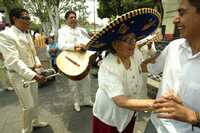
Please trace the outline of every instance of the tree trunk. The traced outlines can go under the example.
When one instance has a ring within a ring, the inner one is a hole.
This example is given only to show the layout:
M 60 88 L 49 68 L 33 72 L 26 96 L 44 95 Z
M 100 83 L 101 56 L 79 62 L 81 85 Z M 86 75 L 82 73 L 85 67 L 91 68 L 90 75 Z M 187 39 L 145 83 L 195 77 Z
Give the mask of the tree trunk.
M 51 22 L 52 27 L 51 28 L 51 32 L 49 33 L 53 33 L 55 37 L 55 40 L 57 40 L 58 33 L 59 23 L 59 16 L 58 9 L 55 5 L 54 9 L 55 17 L 53 14 L 53 9 L 49 9 L 48 7 L 48 12 L 49 18 Z

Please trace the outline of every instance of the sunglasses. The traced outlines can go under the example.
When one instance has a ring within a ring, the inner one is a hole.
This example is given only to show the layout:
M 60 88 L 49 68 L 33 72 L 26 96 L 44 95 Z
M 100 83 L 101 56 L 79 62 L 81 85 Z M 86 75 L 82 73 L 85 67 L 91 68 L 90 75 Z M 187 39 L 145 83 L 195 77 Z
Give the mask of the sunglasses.
M 27 21 L 30 21 L 32 19 L 28 16 L 21 16 L 17 18 L 20 19 Z

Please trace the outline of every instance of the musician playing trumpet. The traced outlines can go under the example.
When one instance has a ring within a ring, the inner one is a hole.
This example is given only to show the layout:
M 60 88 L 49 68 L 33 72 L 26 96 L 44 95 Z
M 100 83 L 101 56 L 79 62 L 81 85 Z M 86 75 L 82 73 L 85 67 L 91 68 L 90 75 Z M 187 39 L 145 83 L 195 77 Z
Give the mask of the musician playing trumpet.
M 82 52 L 86 51 L 86 45 L 89 40 L 89 36 L 87 32 L 84 28 L 78 26 L 78 23 L 76 17 L 76 13 L 73 11 L 67 11 L 65 15 L 66 25 L 58 30 L 58 45 L 59 49 L 64 50 L 70 50 L 76 52 Z M 78 81 L 74 81 L 69 79 L 69 87 L 71 87 L 73 94 L 74 108 L 77 112 L 80 111 L 80 106 L 83 105 L 88 105 L 93 106 L 93 103 L 91 99 L 90 92 L 90 78 L 88 74 L 84 79 Z M 83 99 L 80 98 L 83 97 Z
M 29 34 L 29 30 L 31 22 L 31 19 L 27 10 L 20 8 L 14 8 L 10 11 L 9 15 L 12 26 L 1 32 L 0 33 L 0 51 L 4 59 L 4 63 L 8 73 L 9 80 L 18 98 L 22 112 L 22 129 L 21 133 L 30 133 L 33 131 L 33 127 L 39 128 L 48 126 L 48 123 L 39 121 L 38 94 L 38 83 L 44 83 L 48 79 L 42 75 L 36 72 L 35 69 L 41 69 L 42 67 L 41 63 L 36 53 L 31 35 Z M 38 81 L 32 83 L 25 87 L 23 84 L 24 81 L 28 81 L 31 80 Z

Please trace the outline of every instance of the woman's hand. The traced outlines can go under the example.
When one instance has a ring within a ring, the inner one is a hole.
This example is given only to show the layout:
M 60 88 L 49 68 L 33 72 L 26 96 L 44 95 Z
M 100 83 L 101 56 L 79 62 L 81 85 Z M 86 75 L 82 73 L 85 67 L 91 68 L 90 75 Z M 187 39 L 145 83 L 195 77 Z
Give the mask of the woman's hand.
M 151 57 L 143 61 L 140 66 L 141 66 L 142 72 L 148 72 L 147 65 L 150 63 L 154 64 L 156 61 L 156 59 L 159 55 L 160 54 L 156 54 Z

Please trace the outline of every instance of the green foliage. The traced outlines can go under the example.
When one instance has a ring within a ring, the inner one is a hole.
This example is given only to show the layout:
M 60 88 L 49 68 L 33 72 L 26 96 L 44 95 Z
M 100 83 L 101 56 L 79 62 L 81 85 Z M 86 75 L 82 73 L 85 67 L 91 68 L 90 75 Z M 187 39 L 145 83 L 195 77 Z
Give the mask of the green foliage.
M 73 10 L 77 12 L 79 12 L 79 20 L 82 24 L 86 23 L 86 19 L 88 14 L 86 11 L 86 9 L 87 7 L 83 4 L 87 1 L 85 0 L 31 0 L 31 2 L 24 2 L 25 6 L 33 16 L 35 16 L 39 18 L 41 22 L 47 22 L 51 21 L 49 19 L 48 9 L 51 9 L 54 13 L 57 11 L 54 9 L 58 9 L 58 13 L 60 14 L 64 14 L 69 10 Z M 51 14 L 54 16 L 57 14 L 53 14 Z M 58 8 L 55 8 L 56 7 Z
M 48 13 L 46 9 L 47 8 L 48 8 L 47 4 L 42 0 L 31 0 L 31 2 L 24 2 L 26 10 L 27 8 L 29 12 L 29 13 L 33 15 L 34 16 L 38 17 L 41 21 L 41 22 L 45 22 L 49 21 L 48 17 Z
M 110 1 L 106 0 L 98 0 L 99 2 L 99 8 L 97 9 L 98 15 L 101 18 L 115 18 L 115 17 L 123 14 L 134 9 L 144 7 L 154 7 L 155 3 L 153 0 L 108 0 Z
M 101 18 L 107 18 L 105 17 L 110 18 L 112 17 L 112 15 L 116 16 L 118 14 L 118 11 L 116 7 L 119 6 L 117 2 L 114 0 L 109 0 L 111 1 L 105 0 L 98 0 L 99 2 L 99 8 L 97 10 L 98 16 Z M 116 10 L 117 12 L 115 12 Z
M 88 24 L 87 20 L 86 20 L 89 13 L 86 11 L 88 7 L 89 6 L 85 6 L 85 4 L 86 0 L 77 0 L 73 2 L 72 3 L 72 8 L 71 6 L 72 10 L 73 10 L 77 12 L 78 14 L 78 20 L 80 24 L 80 25 L 84 25 Z
M 41 24 L 37 24 L 33 22 L 32 22 L 30 26 L 30 30 L 34 31 L 38 31 L 37 30 L 42 28 Z
M 22 0 L 0 0 L 0 8 L 4 10 L 5 10 L 5 19 L 8 24 L 9 20 L 9 12 L 10 12 L 12 8 L 17 7 L 23 7 L 22 2 Z
M 0 6 L 6 8 L 4 9 L 8 12 L 10 12 L 11 9 L 15 7 L 23 7 L 21 0 L 0 0 Z
M 60 21 L 60 25 L 64 25 L 66 22 L 64 18 L 61 18 Z

